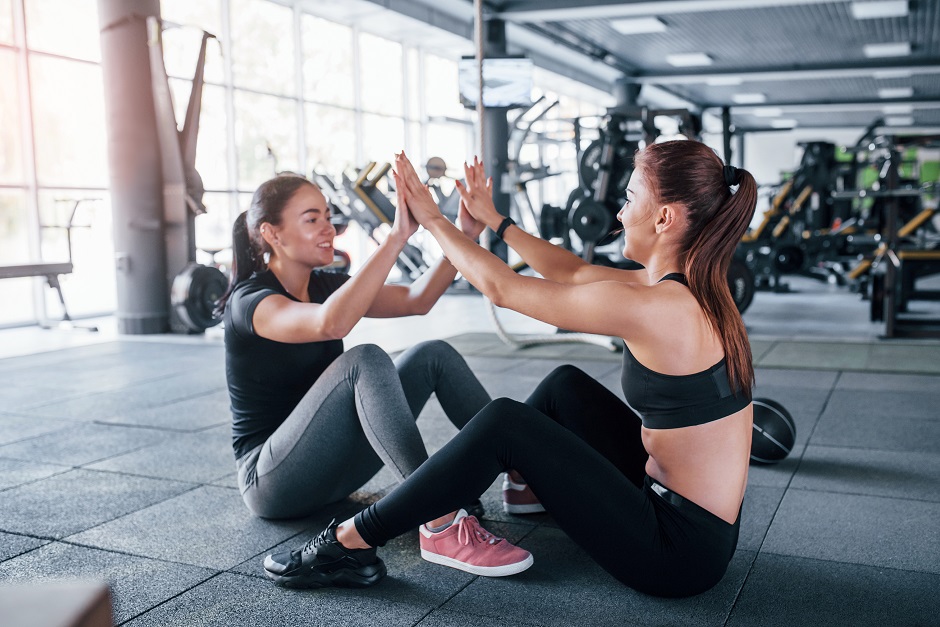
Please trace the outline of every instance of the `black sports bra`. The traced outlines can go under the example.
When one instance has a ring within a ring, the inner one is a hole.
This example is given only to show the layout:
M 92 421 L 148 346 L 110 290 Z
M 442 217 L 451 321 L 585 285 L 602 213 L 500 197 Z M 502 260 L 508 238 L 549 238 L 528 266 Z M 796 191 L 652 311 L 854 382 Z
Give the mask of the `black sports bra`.
M 746 407 L 750 402 L 749 396 L 740 390 L 732 391 L 729 383 L 725 358 L 705 371 L 688 375 L 666 375 L 648 369 L 634 357 L 625 343 L 621 383 L 625 398 L 630 406 L 641 418 L 644 426 L 650 429 L 669 429 L 703 424 L 726 417 Z M 687 285 L 684 275 L 673 272 L 660 280 L 673 280 Z

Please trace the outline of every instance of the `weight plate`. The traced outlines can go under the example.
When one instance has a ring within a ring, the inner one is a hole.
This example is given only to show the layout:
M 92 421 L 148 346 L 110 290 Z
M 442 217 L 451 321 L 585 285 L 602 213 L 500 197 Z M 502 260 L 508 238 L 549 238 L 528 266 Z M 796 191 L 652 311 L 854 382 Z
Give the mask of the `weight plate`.
M 735 256 L 732 260 L 729 266 L 727 278 L 731 294 L 739 313 L 743 313 L 749 306 L 752 302 L 755 290 L 755 279 L 753 274 L 746 264 Z
M 214 315 L 215 304 L 227 288 L 228 280 L 222 272 L 214 267 L 191 263 L 174 279 L 171 290 L 171 303 L 181 322 L 191 331 L 201 332 L 221 322 L 221 318 Z

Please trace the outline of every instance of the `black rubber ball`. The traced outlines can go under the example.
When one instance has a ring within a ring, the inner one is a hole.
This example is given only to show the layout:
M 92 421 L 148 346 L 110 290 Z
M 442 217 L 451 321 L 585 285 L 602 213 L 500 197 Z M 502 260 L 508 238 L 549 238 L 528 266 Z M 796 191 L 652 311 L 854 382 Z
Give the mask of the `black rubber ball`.
M 777 402 L 766 398 L 753 398 L 754 421 L 750 460 L 767 465 L 779 462 L 787 457 L 795 444 L 796 430 L 795 423 L 791 415 L 784 406 Z

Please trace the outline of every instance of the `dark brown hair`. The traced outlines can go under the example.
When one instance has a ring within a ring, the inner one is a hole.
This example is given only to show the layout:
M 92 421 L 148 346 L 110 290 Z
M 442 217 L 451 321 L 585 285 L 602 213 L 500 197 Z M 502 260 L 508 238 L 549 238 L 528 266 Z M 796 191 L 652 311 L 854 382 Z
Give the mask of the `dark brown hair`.
M 228 300 L 237 285 L 250 277 L 253 273 L 263 270 L 265 265 L 264 255 L 271 251 L 259 232 L 262 222 L 277 226 L 281 223 L 281 216 L 287 203 L 299 189 L 306 185 L 314 185 L 311 181 L 299 175 L 293 174 L 282 174 L 263 183 L 254 192 L 249 209 L 238 216 L 233 225 L 232 238 L 233 258 L 230 281 L 227 290 L 216 303 L 216 315 L 221 315 L 224 311 Z
M 721 339 L 725 353 L 730 385 L 750 395 L 754 380 L 751 350 L 744 324 L 731 296 L 727 275 L 733 253 L 753 217 L 757 199 L 757 185 L 752 175 L 744 169 L 729 169 L 730 182 L 738 188 L 734 193 L 726 180 L 724 164 L 711 148 L 699 142 L 682 140 L 651 144 L 636 154 L 634 164 L 658 204 L 676 204 L 686 208 L 687 229 L 679 244 L 679 258 L 690 289 Z

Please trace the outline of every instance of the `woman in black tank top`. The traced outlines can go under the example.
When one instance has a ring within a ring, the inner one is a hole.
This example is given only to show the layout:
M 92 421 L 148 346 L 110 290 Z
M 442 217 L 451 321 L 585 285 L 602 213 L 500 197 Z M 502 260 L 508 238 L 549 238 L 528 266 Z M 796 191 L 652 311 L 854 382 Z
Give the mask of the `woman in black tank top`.
M 735 551 L 748 458 L 753 374 L 748 339 L 724 278 L 734 249 L 748 226 L 756 205 L 756 184 L 749 172 L 723 165 L 712 149 L 694 140 L 652 144 L 637 153 L 626 202 L 617 217 L 624 227 L 624 253 L 645 267 L 632 272 L 589 264 L 571 253 L 526 233 L 494 209 L 491 186 L 478 160 L 465 168 L 467 183 L 457 188 L 469 211 L 502 238 L 543 278 L 522 276 L 454 228 L 442 216 L 403 154 L 396 163 L 409 212 L 438 240 L 450 260 L 472 284 L 496 304 L 569 330 L 621 337 L 625 340 L 623 388 L 628 404 L 572 365 L 558 368 L 541 383 L 525 403 L 499 398 L 488 405 L 449 443 L 393 492 L 339 526 L 332 542 L 350 555 L 373 550 L 428 517 L 449 509 L 488 486 L 500 472 L 514 471 L 503 487 L 507 503 L 521 485 L 591 557 L 622 583 L 642 592 L 663 596 L 690 596 L 711 588 L 722 578 Z M 722 476 L 732 487 L 713 500 L 690 479 L 699 475 Z M 697 429 L 725 435 L 710 438 L 706 451 L 695 449 Z

